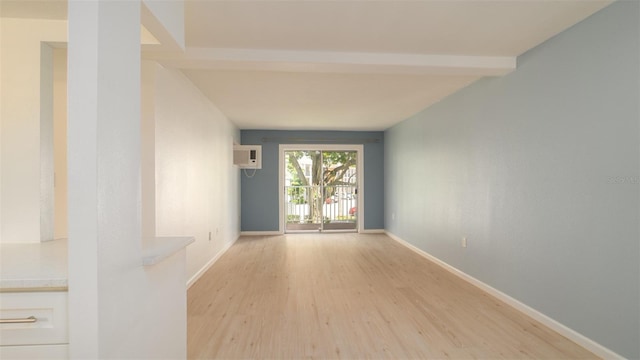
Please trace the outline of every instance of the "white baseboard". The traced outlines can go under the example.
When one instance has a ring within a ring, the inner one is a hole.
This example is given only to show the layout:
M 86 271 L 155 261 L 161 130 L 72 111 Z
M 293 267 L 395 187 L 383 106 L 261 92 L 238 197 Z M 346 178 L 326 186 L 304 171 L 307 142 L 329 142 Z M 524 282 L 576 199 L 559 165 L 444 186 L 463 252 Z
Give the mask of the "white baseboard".
M 364 229 L 359 232 L 362 234 L 380 234 L 385 233 L 385 230 L 383 229 Z
M 242 236 L 265 236 L 282 235 L 283 233 L 279 231 L 241 231 L 240 234 Z
M 188 280 L 187 285 L 187 289 L 189 288 L 199 280 L 210 267 L 214 265 L 217 260 L 236 242 L 238 238 L 235 239 L 235 240 L 228 243 L 211 259 L 195 274 Z
M 473 277 L 409 243 L 388 231 L 384 231 L 388 236 L 416 253 L 437 264 L 446 270 L 486 292 L 546 326 L 595 354 L 595 355 L 604 359 L 624 359 L 624 357 L 592 340 L 585 336 L 521 302 L 483 282 Z

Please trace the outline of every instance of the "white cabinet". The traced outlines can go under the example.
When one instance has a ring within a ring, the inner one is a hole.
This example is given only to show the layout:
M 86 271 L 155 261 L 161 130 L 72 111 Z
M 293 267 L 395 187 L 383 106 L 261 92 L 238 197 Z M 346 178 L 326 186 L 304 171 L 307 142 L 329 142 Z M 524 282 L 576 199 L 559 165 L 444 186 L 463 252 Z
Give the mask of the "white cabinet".
M 44 345 L 22 346 L 0 346 L 0 359 L 7 360 L 38 359 L 69 359 L 68 349 L 68 345 L 64 344 L 65 345 Z
M 14 292 L 0 293 L 0 344 L 0 358 L 5 359 L 13 359 L 68 358 L 67 291 L 54 291 L 52 292 Z

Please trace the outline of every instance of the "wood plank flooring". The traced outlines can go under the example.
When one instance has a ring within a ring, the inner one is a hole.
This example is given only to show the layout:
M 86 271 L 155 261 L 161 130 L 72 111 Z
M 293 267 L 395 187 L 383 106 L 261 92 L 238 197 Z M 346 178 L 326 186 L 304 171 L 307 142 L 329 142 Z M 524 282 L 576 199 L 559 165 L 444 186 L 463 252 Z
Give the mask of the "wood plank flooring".
M 313 358 L 342 359 L 382 358 L 396 359 L 523 358 L 547 359 L 596 358 L 593 354 L 404 247 L 384 235 L 334 234 L 297 234 L 271 237 L 249 237 L 239 239 L 188 292 L 188 358 L 193 359 L 292 359 Z

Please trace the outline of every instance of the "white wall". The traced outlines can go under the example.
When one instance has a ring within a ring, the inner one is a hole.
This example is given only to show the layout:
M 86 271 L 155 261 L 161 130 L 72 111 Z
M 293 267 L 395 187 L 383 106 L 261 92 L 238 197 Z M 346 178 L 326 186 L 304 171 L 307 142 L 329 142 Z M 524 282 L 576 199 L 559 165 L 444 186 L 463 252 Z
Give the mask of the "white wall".
M 0 242 L 38 242 L 52 237 L 52 228 L 50 218 L 53 210 L 51 193 L 41 193 L 41 188 L 52 192 L 52 174 L 41 177 L 41 121 L 50 121 L 50 94 L 51 88 L 41 86 L 42 75 L 48 75 L 42 72 L 42 49 L 48 50 L 48 46 L 42 47 L 42 42 L 51 41 L 66 41 L 66 22 L 62 21 L 2 18 L 0 25 L 1 59 L 0 93 L 1 161 L 2 166 L 0 187 L 1 197 L 1 221 Z M 42 149 L 48 160 L 52 149 Z M 44 144 L 51 146 L 51 138 L 48 133 Z M 41 218 L 44 220 L 45 230 L 41 235 Z M 43 101 L 49 106 L 41 107 L 41 97 Z M 46 69 L 50 69 L 50 64 L 44 64 Z M 41 206 L 41 200 L 45 201 L 45 207 Z M 47 163 L 44 168 L 50 168 L 51 164 Z M 41 185 L 41 179 L 48 181 Z M 45 216 L 41 217 L 42 208 Z M 52 127 L 43 130 L 51 131 Z M 50 56 L 44 57 L 50 60 Z
M 239 236 L 239 170 L 232 165 L 232 146 L 234 138 L 239 140 L 239 130 L 179 71 L 160 68 L 157 74 L 155 103 L 156 151 L 156 228 L 158 236 L 183 235 L 195 236 L 196 242 L 187 247 L 187 277 L 192 278 L 216 255 Z
M 156 76 L 159 66 L 156 62 L 150 61 L 142 61 L 141 72 L 141 183 L 141 196 L 142 200 L 141 209 L 141 216 L 142 234 L 143 238 L 151 238 L 155 237 L 156 231 L 155 192 L 156 188 L 155 159 L 155 96 Z

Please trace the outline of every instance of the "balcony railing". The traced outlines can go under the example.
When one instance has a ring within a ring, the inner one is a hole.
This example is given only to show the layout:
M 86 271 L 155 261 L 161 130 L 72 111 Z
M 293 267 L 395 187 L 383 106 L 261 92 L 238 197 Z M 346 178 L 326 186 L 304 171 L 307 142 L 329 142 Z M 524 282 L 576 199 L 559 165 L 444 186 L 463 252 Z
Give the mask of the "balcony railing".
M 287 230 L 355 230 L 357 221 L 357 187 L 350 185 L 338 185 L 334 186 L 285 186 L 285 211 Z

